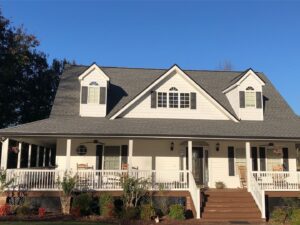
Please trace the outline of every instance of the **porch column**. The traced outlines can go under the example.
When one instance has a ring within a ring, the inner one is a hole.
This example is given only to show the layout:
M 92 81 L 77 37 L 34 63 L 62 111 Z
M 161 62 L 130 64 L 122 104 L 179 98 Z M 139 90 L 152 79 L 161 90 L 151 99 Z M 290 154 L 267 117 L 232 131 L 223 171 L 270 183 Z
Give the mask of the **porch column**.
M 45 167 L 46 154 L 46 150 L 47 150 L 44 146 L 43 159 L 43 167 Z
M 1 162 L 1 169 L 7 169 L 8 152 L 9 144 L 9 139 L 7 138 L 2 144 Z
M 47 166 L 52 166 L 51 161 L 51 156 L 52 152 L 51 154 L 52 150 L 50 147 L 49 152 L 49 161 Z
M 247 173 L 247 188 L 249 193 L 250 191 L 250 183 L 251 169 L 252 171 L 251 164 L 251 149 L 250 142 L 246 142 L 246 157 Z
M 21 165 L 21 161 L 22 149 L 22 144 L 20 141 L 18 146 L 19 152 L 18 153 L 17 168 L 19 169 Z
M 39 167 L 39 163 L 40 153 L 40 146 L 37 146 L 37 154 L 36 167 Z
M 191 173 L 192 171 L 192 141 L 188 141 L 188 169 Z
M 132 162 L 133 148 L 133 140 L 131 139 L 129 140 L 128 149 L 128 169 L 131 170 L 132 168 Z
M 30 143 L 28 151 L 28 168 L 30 168 L 31 164 L 31 154 L 32 150 L 32 146 Z
M 67 139 L 66 148 L 66 170 L 70 170 L 70 166 L 71 152 L 71 139 Z

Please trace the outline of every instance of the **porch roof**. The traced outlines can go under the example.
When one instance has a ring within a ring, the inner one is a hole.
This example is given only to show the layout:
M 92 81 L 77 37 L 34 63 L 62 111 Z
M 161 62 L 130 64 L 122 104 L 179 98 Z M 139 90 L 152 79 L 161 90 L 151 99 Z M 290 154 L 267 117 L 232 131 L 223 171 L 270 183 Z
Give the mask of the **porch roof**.
M 247 139 L 291 139 L 300 141 L 300 119 L 280 120 L 252 121 L 242 121 L 238 123 L 230 121 L 201 120 L 167 119 L 130 119 L 132 118 L 110 120 L 106 118 L 88 118 L 72 117 L 62 118 L 57 118 L 51 118 L 21 125 L 0 130 L 0 136 L 5 136 L 9 137 L 18 136 L 43 136 L 66 137 L 98 137 L 105 136 L 110 137 L 114 136 L 123 137 L 130 137 L 134 136 L 139 137 L 178 137 L 210 138 Z

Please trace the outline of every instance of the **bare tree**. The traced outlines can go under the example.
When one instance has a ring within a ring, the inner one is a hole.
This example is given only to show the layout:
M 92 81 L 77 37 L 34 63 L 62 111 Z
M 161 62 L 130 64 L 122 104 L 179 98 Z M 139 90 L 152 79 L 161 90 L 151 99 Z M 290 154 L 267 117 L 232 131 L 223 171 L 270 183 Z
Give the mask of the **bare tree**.
M 232 71 L 233 70 L 233 66 L 231 62 L 232 61 L 227 60 L 223 60 L 225 61 L 220 62 L 218 68 L 220 70 L 228 71 Z

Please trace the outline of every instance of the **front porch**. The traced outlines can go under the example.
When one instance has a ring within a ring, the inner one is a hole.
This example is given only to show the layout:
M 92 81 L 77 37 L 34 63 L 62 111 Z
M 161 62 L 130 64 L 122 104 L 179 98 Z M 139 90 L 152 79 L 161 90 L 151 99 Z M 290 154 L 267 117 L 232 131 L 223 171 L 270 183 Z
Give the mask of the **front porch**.
M 265 218 L 265 192 L 276 191 L 284 192 L 289 191 L 300 191 L 300 174 L 297 170 L 297 154 L 299 146 L 292 142 L 271 142 L 255 141 L 201 140 L 173 139 L 135 139 L 115 138 L 87 139 L 79 138 L 69 139 L 39 138 L 33 139 L 16 138 L 5 140 L 2 145 L 1 160 L 1 168 L 7 169 L 7 179 L 14 178 L 14 182 L 10 188 L 20 188 L 27 191 L 60 191 L 57 182 L 58 178 L 63 176 L 65 172 L 69 172 L 77 176 L 78 183 L 76 187 L 78 191 L 122 191 L 121 176 L 131 176 L 149 180 L 149 190 L 156 191 L 185 191 L 189 192 L 198 218 L 200 218 L 201 210 L 200 187 L 215 188 L 215 182 L 223 182 L 226 188 L 233 188 L 237 189 L 246 188 L 251 194 L 261 212 L 262 218 Z M 246 168 L 245 174 L 241 173 L 241 168 Z

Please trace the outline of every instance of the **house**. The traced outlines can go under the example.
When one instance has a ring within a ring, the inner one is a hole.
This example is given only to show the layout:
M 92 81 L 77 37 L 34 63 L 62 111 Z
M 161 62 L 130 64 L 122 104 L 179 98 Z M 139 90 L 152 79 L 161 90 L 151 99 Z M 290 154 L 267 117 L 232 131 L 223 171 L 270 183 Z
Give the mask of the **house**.
M 8 170 L 8 178 L 14 176 L 16 185 L 21 185 L 29 191 L 41 193 L 59 191 L 54 179 L 65 170 L 77 173 L 86 188 L 96 191 L 121 191 L 121 186 L 118 176 L 125 173 L 134 176 L 149 178 L 152 182 L 151 190 L 157 190 L 161 187 L 171 195 L 187 195 L 187 206 L 193 210 L 195 217 L 212 218 L 217 214 L 219 219 L 226 217 L 225 211 L 218 212 L 211 203 L 224 201 L 230 209 L 236 204 L 237 219 L 266 217 L 266 195 L 297 195 L 300 190 L 299 156 L 300 152 L 300 119 L 292 110 L 264 74 L 250 69 L 243 71 L 217 71 L 183 70 L 176 65 L 168 69 L 148 69 L 103 67 L 93 64 L 89 66 L 66 66 L 63 72 L 50 117 L 46 119 L 0 130 L 2 140 L 1 167 Z M 210 188 L 208 203 L 204 204 L 200 187 Z M 216 182 L 222 182 L 227 189 L 222 191 L 214 190 Z M 249 203 L 242 206 L 244 200 Z

